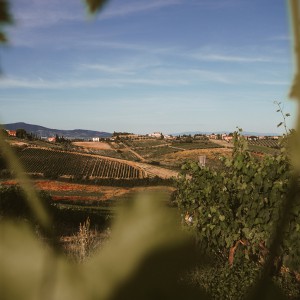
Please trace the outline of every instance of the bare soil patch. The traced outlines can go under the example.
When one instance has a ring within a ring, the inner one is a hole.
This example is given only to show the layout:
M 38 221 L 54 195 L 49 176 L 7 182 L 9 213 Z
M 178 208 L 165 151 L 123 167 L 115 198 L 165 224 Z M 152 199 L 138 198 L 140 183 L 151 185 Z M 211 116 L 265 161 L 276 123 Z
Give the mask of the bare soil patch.
M 18 141 L 12 140 L 5 140 L 12 146 L 20 147 L 29 146 L 29 144 L 25 142 Z
M 128 194 L 133 192 L 136 193 L 148 191 L 166 191 L 171 193 L 175 188 L 162 186 L 138 187 L 131 188 L 119 187 L 108 186 L 90 185 L 80 184 L 48 180 L 37 180 L 33 182 L 35 186 L 38 190 L 42 190 L 47 192 L 51 195 L 53 193 L 61 192 L 61 195 L 53 195 L 53 200 L 60 201 L 60 200 L 81 201 L 104 201 L 125 196 Z M 14 180 L 8 180 L 0 183 L 3 185 L 16 185 L 18 181 Z M 69 195 L 70 191 L 73 195 Z M 78 195 L 74 195 L 74 193 L 78 193 Z M 90 194 L 93 193 L 93 196 Z
M 108 143 L 104 142 L 73 142 L 74 145 L 85 148 L 100 150 L 112 150 L 112 148 Z

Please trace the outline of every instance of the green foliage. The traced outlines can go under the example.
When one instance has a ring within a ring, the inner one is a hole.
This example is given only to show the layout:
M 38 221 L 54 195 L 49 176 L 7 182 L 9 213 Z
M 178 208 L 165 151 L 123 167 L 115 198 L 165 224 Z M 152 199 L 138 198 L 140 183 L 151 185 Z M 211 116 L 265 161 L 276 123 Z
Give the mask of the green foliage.
M 25 196 L 24 192 L 21 187 L 17 186 L 4 187 L 0 186 L 0 216 L 4 217 L 23 218 L 28 218 L 34 220 L 34 214 L 33 216 Z M 40 192 L 39 197 L 44 206 L 46 207 L 49 212 L 53 211 L 52 202 L 50 195 L 44 192 Z
M 187 280 L 191 281 L 193 284 L 201 286 L 205 291 L 211 295 L 212 299 L 229 299 L 244 299 L 246 296 L 251 285 L 254 283 L 259 272 L 259 268 L 253 263 L 249 261 L 245 261 L 239 265 L 235 265 L 232 267 L 225 265 L 221 262 L 217 260 L 217 262 L 205 268 L 200 268 L 196 269 L 188 275 Z
M 238 132 L 234 132 L 234 146 L 232 158 L 224 158 L 222 171 L 218 172 L 205 168 L 201 168 L 195 163 L 189 163 L 183 166 L 184 173 L 178 181 L 178 189 L 176 200 L 181 210 L 186 224 L 191 228 L 195 230 L 198 241 L 207 251 L 218 255 L 228 265 L 242 264 L 245 260 L 260 265 L 267 259 L 274 234 L 274 228 L 282 216 L 282 212 L 290 187 L 292 176 L 292 170 L 287 152 L 283 147 L 279 155 L 273 156 L 267 155 L 257 160 L 247 151 L 247 142 Z M 286 264 L 291 264 L 297 270 L 300 266 L 297 260 L 299 256 L 300 221 L 299 216 L 300 208 L 299 201 L 293 205 L 293 209 L 289 217 L 285 238 L 281 241 L 280 250 L 277 254 L 279 258 L 274 262 L 273 272 L 278 273 L 283 259 Z
M 25 139 L 27 137 L 27 133 L 26 130 L 22 129 L 17 129 L 16 132 L 16 137 L 20 138 L 21 139 Z

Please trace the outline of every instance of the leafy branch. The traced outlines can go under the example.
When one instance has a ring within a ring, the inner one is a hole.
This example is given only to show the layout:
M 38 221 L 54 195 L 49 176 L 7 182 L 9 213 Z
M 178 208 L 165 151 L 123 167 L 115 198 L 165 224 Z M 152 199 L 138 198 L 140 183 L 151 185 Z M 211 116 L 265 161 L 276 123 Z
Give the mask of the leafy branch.
M 281 116 L 282 114 L 283 121 L 281 121 L 278 125 L 277 123 L 277 127 L 279 127 L 283 125 L 285 129 L 286 135 L 288 135 L 289 130 L 288 130 L 286 122 L 286 118 L 289 117 L 290 117 L 290 113 L 285 113 L 283 109 L 284 109 L 284 108 L 281 102 L 275 101 L 274 100 L 274 104 L 278 106 L 278 108 L 276 112 L 280 112 Z

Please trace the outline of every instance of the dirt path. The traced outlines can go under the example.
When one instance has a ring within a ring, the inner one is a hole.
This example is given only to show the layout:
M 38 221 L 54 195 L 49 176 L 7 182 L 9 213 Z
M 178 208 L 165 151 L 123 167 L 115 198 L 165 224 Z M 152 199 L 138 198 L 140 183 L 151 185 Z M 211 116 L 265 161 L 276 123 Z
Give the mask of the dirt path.
M 171 148 L 177 150 L 184 151 L 188 149 L 176 147 L 172 146 L 168 146 Z
M 155 166 L 149 164 L 143 163 L 135 163 L 146 172 L 146 176 L 152 177 L 157 176 L 164 179 L 168 179 L 172 177 L 178 178 L 179 172 L 173 170 L 167 169 L 161 167 Z
M 126 144 L 122 143 L 124 145 L 125 149 L 129 151 L 139 159 L 142 161 L 145 161 L 145 159 L 139 154 L 133 150 L 128 146 Z
M 233 148 L 233 143 L 225 141 L 226 140 L 209 140 L 212 142 L 226 148 Z

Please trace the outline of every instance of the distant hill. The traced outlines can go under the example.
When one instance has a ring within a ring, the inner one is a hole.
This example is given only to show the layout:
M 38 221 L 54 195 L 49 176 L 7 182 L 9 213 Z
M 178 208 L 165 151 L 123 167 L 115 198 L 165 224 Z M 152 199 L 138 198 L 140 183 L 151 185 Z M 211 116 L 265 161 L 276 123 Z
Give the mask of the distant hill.
M 226 133 L 228 134 L 234 131 L 213 131 L 215 132 L 209 131 L 196 131 L 192 132 L 188 132 L 174 133 L 170 134 L 174 136 L 185 135 L 192 135 L 192 136 L 196 134 L 213 134 L 211 133 L 220 134 Z M 268 133 L 260 132 L 262 133 L 256 132 L 251 132 L 243 131 L 242 133 L 243 135 L 256 136 L 278 136 L 282 134 L 274 133 Z
M 37 125 L 34 125 L 21 122 L 16 123 L 6 124 L 3 125 L 5 129 L 12 130 L 22 129 L 26 130 L 26 132 L 35 134 L 39 136 L 40 137 L 52 137 L 56 135 L 71 139 L 89 139 L 95 137 L 103 137 L 101 138 L 111 137 L 112 135 L 111 133 L 95 131 L 91 130 L 76 129 L 72 130 L 68 130 L 52 129 Z

